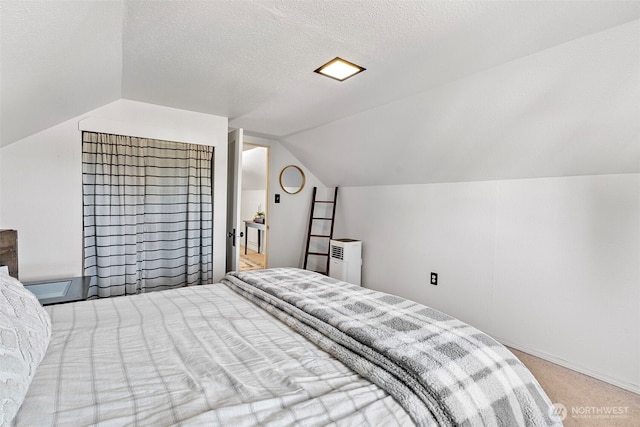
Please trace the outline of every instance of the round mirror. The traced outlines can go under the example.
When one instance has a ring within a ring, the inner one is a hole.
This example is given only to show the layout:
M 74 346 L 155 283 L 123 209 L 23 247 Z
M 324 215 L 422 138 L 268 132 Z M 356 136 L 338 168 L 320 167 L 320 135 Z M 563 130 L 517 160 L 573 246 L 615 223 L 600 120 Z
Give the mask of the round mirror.
M 298 166 L 292 165 L 284 167 L 280 174 L 280 185 L 285 192 L 289 194 L 295 194 L 301 191 L 305 184 L 305 177 L 303 172 Z

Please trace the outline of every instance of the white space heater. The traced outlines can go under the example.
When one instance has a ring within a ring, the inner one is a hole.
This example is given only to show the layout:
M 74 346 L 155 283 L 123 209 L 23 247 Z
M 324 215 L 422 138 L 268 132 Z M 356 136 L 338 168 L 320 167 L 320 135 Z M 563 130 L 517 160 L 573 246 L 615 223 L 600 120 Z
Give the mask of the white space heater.
M 362 250 L 362 242 L 357 240 L 349 239 L 338 239 L 330 241 L 330 253 L 329 276 L 336 279 L 360 286 L 361 282 Z

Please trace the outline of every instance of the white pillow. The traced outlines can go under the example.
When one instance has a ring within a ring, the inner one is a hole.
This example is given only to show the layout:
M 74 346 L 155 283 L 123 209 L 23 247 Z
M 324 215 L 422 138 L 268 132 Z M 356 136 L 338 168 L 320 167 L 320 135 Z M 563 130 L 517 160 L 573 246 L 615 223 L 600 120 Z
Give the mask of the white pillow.
M 0 273 L 0 426 L 9 425 L 15 416 L 23 401 L 35 372 L 47 349 L 51 333 L 51 325 L 49 315 L 40 304 L 35 296 L 29 291 L 16 279 Z

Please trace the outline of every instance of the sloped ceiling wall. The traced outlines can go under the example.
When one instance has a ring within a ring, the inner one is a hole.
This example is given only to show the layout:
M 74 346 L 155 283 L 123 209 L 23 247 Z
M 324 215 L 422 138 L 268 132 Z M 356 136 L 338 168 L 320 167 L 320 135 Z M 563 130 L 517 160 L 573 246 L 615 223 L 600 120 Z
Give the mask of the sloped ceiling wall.
M 243 149 L 242 160 L 242 190 L 266 190 L 267 176 L 267 149 L 264 147 L 258 147 L 245 144 Z
M 74 1 L 70 2 L 54 1 L 11 1 L 1 0 L 0 5 L 0 43 L 0 117 L 1 125 L 0 142 L 2 146 L 58 124 L 78 115 L 121 98 L 122 66 L 122 27 L 124 8 L 124 1 Z
M 284 145 L 316 174 L 328 186 L 356 186 L 390 184 L 427 183 L 640 172 L 640 20 L 572 41 L 392 103 L 378 107 L 284 139 Z

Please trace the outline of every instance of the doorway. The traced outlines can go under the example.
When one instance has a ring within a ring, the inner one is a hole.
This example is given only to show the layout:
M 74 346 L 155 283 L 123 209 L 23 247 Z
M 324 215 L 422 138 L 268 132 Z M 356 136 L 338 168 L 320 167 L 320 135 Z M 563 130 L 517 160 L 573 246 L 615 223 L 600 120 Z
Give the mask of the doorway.
M 240 206 L 241 230 L 245 236 L 241 238 L 239 271 L 249 270 L 264 269 L 268 267 L 268 227 L 269 161 L 269 147 L 250 143 L 244 143 L 242 154 L 242 172 Z

